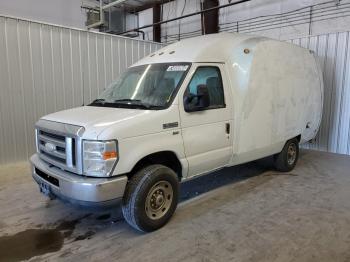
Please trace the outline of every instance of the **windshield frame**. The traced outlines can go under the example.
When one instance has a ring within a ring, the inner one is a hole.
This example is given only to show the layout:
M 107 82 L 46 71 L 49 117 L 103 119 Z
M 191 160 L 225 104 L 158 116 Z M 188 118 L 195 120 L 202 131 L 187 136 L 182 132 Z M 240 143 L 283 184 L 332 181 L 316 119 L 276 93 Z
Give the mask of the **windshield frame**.
M 183 74 L 177 85 L 173 91 L 170 98 L 168 102 L 167 102 L 162 106 L 157 106 L 146 108 L 146 107 L 131 103 L 107 103 L 93 102 L 88 104 L 88 106 L 105 107 L 120 108 L 131 109 L 152 110 L 163 110 L 169 108 L 172 104 L 189 72 L 192 66 L 192 62 L 163 62 L 161 63 L 156 63 L 142 64 L 134 66 L 129 67 L 125 72 L 130 69 L 134 68 L 147 66 L 150 65 L 167 65 L 171 66 L 182 65 L 186 65 L 189 67 L 183 73 Z M 98 100 L 98 98 L 94 100 L 94 101 Z

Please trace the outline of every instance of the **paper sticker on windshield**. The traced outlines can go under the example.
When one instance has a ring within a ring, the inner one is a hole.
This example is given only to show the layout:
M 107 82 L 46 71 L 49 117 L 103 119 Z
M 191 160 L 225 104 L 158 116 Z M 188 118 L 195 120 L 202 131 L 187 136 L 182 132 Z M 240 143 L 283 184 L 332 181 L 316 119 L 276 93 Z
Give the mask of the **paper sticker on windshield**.
M 167 69 L 167 71 L 186 71 L 188 67 L 188 65 L 172 65 L 174 66 L 169 66 Z

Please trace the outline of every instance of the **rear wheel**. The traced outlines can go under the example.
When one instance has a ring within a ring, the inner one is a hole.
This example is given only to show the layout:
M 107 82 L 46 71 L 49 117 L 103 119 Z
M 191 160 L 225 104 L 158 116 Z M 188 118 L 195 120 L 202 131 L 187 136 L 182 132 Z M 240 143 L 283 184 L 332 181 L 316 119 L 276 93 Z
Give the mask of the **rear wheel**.
M 157 230 L 168 222 L 172 216 L 177 206 L 179 186 L 178 178 L 175 172 L 167 167 L 162 165 L 152 165 L 138 171 L 129 181 L 123 198 L 122 209 L 123 215 L 126 221 L 133 227 L 138 230 L 146 232 Z
M 299 143 L 298 139 L 294 138 L 288 141 L 287 141 L 282 151 L 274 156 L 274 162 L 275 168 L 279 171 L 284 172 L 288 172 L 294 169 L 295 166 L 297 162 L 299 155 Z

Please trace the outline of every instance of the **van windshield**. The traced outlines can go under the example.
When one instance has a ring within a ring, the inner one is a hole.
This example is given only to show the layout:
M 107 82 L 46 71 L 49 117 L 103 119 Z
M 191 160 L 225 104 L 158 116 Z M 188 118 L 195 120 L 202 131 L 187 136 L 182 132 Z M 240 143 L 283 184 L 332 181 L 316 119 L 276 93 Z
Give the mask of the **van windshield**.
M 155 109 L 162 109 L 167 107 L 171 102 L 188 71 L 190 67 L 190 63 L 162 63 L 158 64 L 151 64 L 138 66 L 129 68 L 118 80 L 114 82 L 95 100 L 89 106 L 119 107 L 126 108 Z

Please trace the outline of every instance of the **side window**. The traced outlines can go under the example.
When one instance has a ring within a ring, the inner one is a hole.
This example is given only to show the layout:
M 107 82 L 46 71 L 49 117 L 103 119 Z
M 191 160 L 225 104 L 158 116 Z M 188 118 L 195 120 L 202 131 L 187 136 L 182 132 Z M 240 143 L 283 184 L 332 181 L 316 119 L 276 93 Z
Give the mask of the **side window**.
M 200 90 L 200 87 L 205 86 L 207 87 L 209 98 L 209 106 L 205 109 L 209 109 L 220 108 L 225 107 L 224 94 L 222 80 L 219 67 L 211 66 L 202 66 L 198 67 L 191 80 L 185 92 L 184 97 L 184 102 L 190 107 L 195 108 L 200 102 L 200 96 L 198 96 L 198 90 Z

